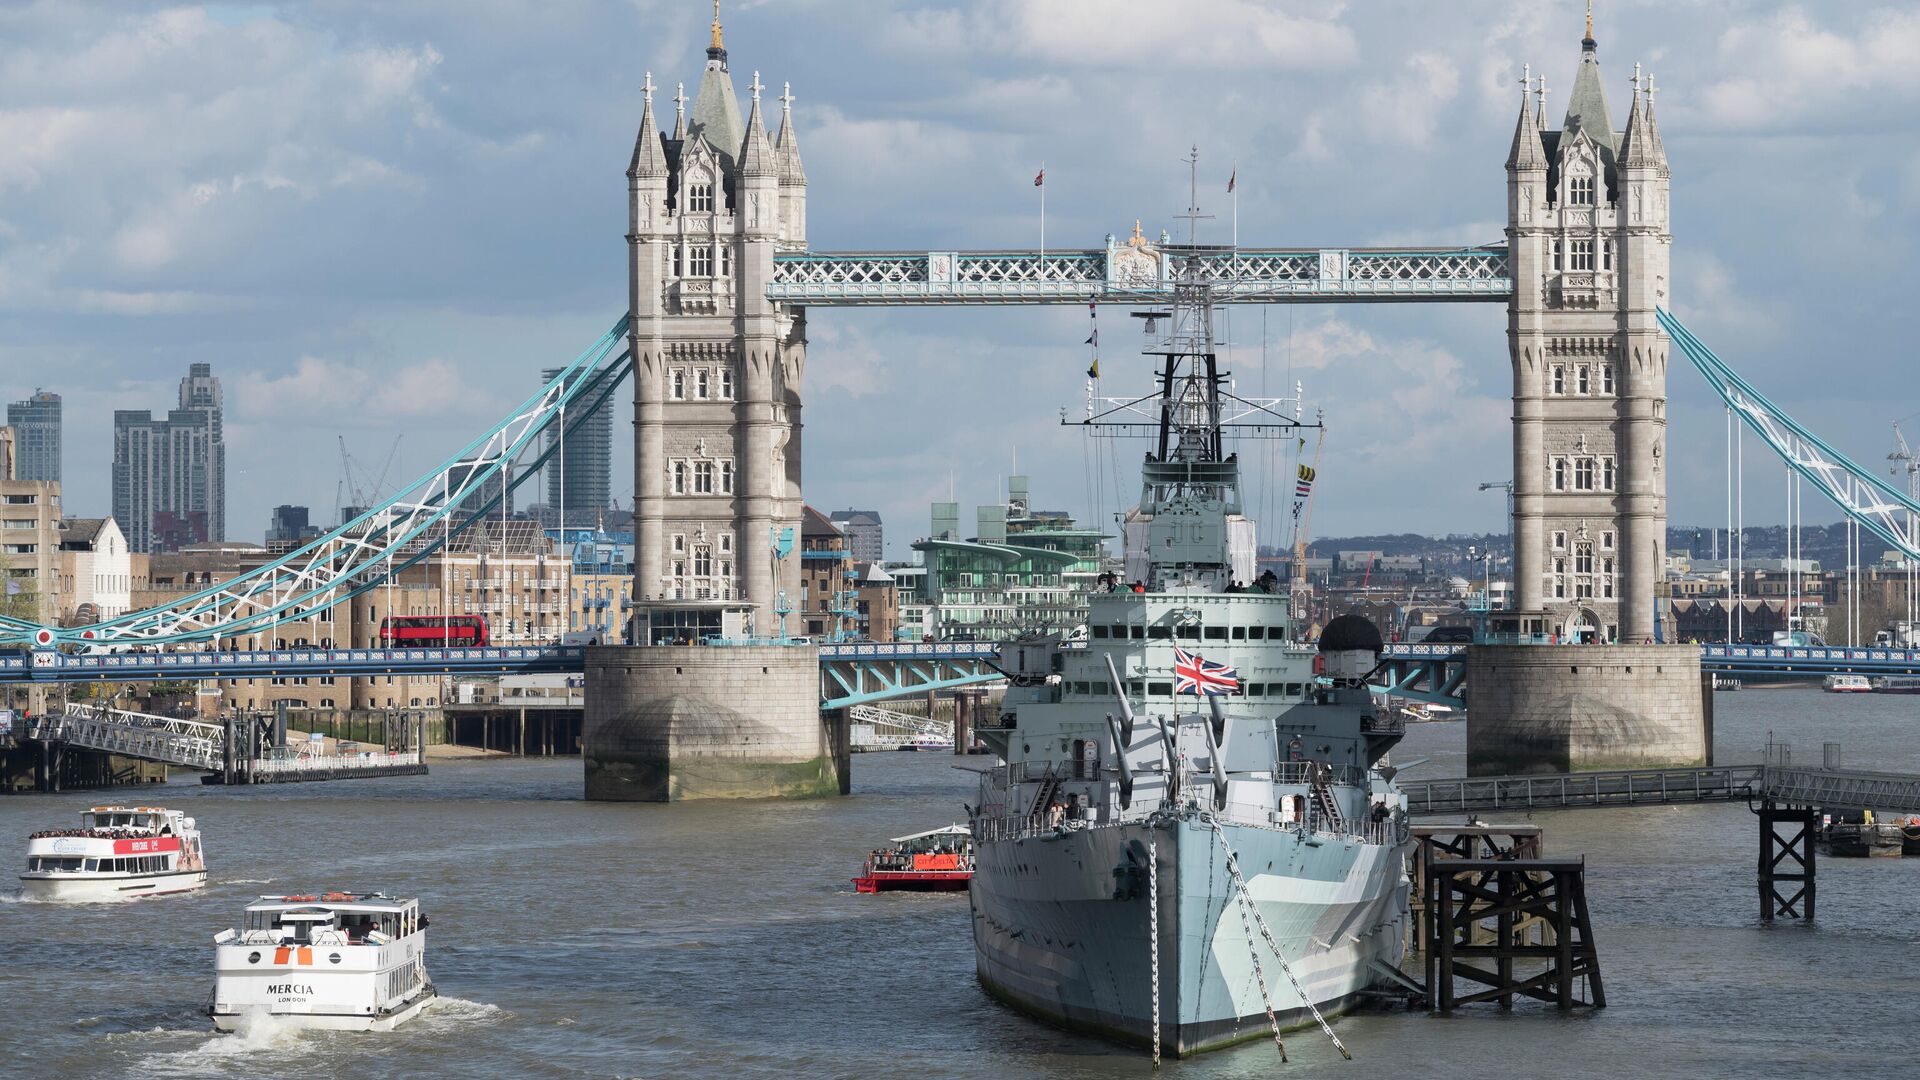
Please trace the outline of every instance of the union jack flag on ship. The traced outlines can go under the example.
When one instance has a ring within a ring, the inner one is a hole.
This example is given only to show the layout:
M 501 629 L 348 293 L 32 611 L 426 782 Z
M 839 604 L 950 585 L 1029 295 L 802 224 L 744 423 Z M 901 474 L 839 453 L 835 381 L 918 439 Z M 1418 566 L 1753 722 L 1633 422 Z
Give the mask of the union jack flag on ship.
M 1174 671 L 1176 682 L 1175 695 L 1188 694 L 1197 696 L 1230 695 L 1239 689 L 1236 669 L 1226 664 L 1207 660 L 1197 655 L 1176 647 Z

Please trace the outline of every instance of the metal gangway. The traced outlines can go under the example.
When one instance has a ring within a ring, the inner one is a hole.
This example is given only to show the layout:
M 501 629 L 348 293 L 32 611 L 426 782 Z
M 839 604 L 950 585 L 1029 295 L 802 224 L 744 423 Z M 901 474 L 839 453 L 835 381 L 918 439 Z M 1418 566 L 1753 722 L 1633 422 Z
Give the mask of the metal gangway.
M 930 739 L 951 744 L 954 737 L 953 722 L 905 713 L 865 704 L 852 706 L 848 709 L 851 748 L 855 750 L 894 750 L 917 739 Z
M 1786 805 L 1844 808 L 1872 808 L 1883 813 L 1920 813 L 1920 776 L 1818 766 L 1799 766 L 1778 763 L 1554 774 L 1511 775 L 1399 781 L 1413 815 L 1429 815 L 1573 809 L 1717 802 L 1770 802 Z
M 221 770 L 224 759 L 225 730 L 222 725 L 141 713 L 95 705 L 71 703 L 61 712 L 40 717 L 26 729 L 29 738 L 48 744 L 60 743 L 77 748 L 206 771 Z

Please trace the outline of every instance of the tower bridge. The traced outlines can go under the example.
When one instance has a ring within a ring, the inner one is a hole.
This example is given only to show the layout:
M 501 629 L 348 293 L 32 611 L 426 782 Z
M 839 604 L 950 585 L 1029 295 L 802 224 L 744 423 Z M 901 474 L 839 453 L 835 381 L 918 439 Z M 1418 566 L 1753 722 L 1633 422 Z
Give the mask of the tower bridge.
M 1851 514 L 1877 516 L 1876 535 L 1903 536 L 1887 519 L 1920 510 L 1873 485 L 1720 365 L 1669 316 L 1670 172 L 1655 114 L 1655 83 L 1635 69 L 1624 127 L 1614 128 L 1590 26 L 1563 119 L 1549 122 L 1543 80 L 1523 79 L 1505 171 L 1505 236 L 1476 247 L 1176 246 L 1141 229 L 1091 248 L 832 252 L 813 248 L 807 229 L 808 184 L 788 91 L 773 125 L 757 71 L 743 119 L 717 10 L 695 97 L 676 92 L 671 128 L 659 122 L 649 74 L 627 173 L 628 308 L 609 330 L 512 415 L 388 502 L 267 566 L 167 606 L 84 627 L 56 628 L 0 618 L 0 642 L 50 651 L 63 644 L 191 645 L 251 633 L 364 593 L 460 533 L 454 508 L 518 484 L 512 469 L 553 424 L 568 430 L 631 375 L 634 414 L 637 641 L 727 639 L 739 649 L 657 646 L 524 661 L 584 668 L 591 714 L 602 701 L 603 745 L 621 747 L 620 780 L 667 798 L 675 756 L 764 738 L 766 761 L 813 761 L 803 746 L 819 743 L 813 689 L 867 701 L 925 688 L 883 672 L 832 674 L 833 657 L 787 643 L 784 621 L 799 594 L 805 375 L 809 307 L 1161 303 L 1182 274 L 1205 278 L 1217 303 L 1505 303 L 1513 394 L 1513 522 L 1518 608 L 1540 638 L 1652 643 L 1666 519 L 1666 377 L 1671 334 L 1735 411 L 1808 476 L 1847 475 Z M 386 662 L 482 671 L 496 659 L 348 657 L 343 673 Z M 793 730 L 769 731 L 739 705 L 792 695 Z M 708 712 L 752 730 L 744 741 L 714 728 L 701 750 L 683 741 Z M 928 667 L 916 678 L 937 683 L 985 677 L 985 670 Z M 36 656 L 22 673 L 65 667 Z M 224 674 L 264 661 L 235 657 Z

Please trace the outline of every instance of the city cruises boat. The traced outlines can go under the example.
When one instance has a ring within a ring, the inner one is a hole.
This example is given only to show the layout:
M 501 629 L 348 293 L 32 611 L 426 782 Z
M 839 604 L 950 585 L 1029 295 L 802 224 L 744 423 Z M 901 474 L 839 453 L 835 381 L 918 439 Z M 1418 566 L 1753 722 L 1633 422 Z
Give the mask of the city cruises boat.
M 424 968 L 425 919 L 416 900 L 377 894 L 330 892 L 310 895 L 263 896 L 245 909 L 244 925 L 216 934 L 216 980 L 208 1012 L 217 1030 L 233 1031 L 249 1013 L 270 1015 L 306 1028 L 359 1031 L 388 1031 L 417 1015 L 437 993 Z
M 1163 1053 L 1186 1056 L 1312 1024 L 1354 1005 L 1399 974 L 1409 924 L 1407 803 L 1383 757 L 1406 731 L 1400 717 L 1381 712 L 1366 684 L 1384 646 L 1378 628 L 1357 614 L 1331 619 L 1315 646 L 1295 641 L 1298 612 L 1289 586 L 1257 571 L 1236 456 L 1223 446 L 1232 426 L 1288 440 L 1298 432 L 1290 407 L 1231 396 L 1213 350 L 1208 286 L 1186 277 L 1175 284 L 1173 309 L 1144 313 L 1159 392 L 1112 410 L 1132 429 L 1144 414 L 1152 431 L 1123 579 L 1089 595 L 1088 639 L 1080 649 L 1044 636 L 1003 645 L 998 663 L 1010 685 L 998 712 L 975 732 L 1000 760 L 983 774 L 971 822 L 977 862 L 969 894 L 978 979 L 986 993 L 1046 1022 Z
M 1836 674 L 1826 676 L 1823 682 L 1823 687 L 1827 692 L 1844 693 L 1866 693 L 1874 690 L 1871 684 L 1865 676 L 1853 674 Z
M 195 820 L 181 812 L 158 807 L 97 806 L 82 812 L 81 828 L 38 831 L 29 836 L 27 871 L 21 875 L 23 900 L 112 902 L 191 891 L 206 885 L 206 870 L 200 836 Z
M 973 875 L 974 855 L 971 834 L 966 826 L 956 824 L 949 827 L 892 839 L 887 849 L 870 853 L 861 876 L 852 880 L 858 893 L 875 893 L 889 891 L 965 891 Z
M 1873 680 L 1873 688 L 1875 692 L 1893 694 L 1920 694 L 1920 677 L 1906 676 L 1885 676 Z

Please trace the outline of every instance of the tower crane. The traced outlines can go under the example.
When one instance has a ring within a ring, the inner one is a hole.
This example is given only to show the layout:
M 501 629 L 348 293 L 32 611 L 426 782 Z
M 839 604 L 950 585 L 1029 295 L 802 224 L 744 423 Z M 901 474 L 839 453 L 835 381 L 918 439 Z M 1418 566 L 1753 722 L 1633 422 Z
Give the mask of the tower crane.
M 1887 460 L 1898 463 L 1889 468 L 1890 474 L 1897 476 L 1904 472 L 1907 480 L 1907 491 L 1910 497 L 1920 493 L 1920 461 L 1910 447 L 1901 430 L 1900 425 L 1904 420 L 1911 420 L 1920 414 L 1916 413 L 1894 421 L 1892 425 L 1898 448 L 1887 455 Z

